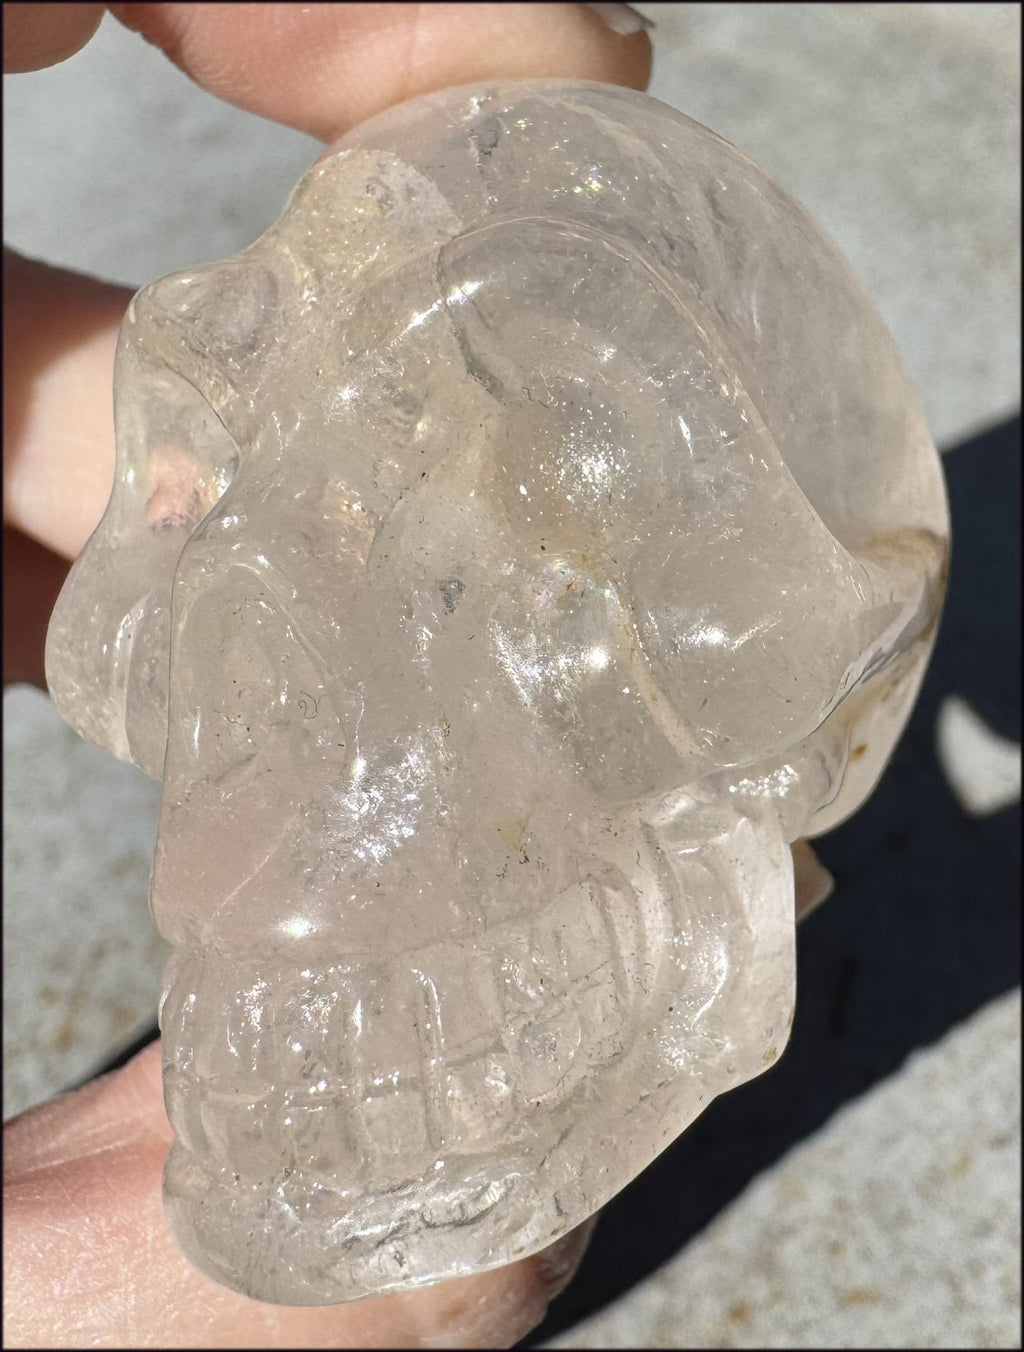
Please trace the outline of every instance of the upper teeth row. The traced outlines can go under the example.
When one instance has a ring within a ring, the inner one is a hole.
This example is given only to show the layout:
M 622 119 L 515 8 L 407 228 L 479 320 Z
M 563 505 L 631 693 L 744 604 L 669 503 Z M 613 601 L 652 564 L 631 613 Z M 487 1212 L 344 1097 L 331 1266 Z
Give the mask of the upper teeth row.
M 531 1108 L 562 1101 L 597 1067 L 624 1055 L 635 1039 L 639 1009 L 650 974 L 642 904 L 621 874 L 611 871 L 566 890 L 539 914 L 468 944 L 453 940 L 388 961 L 341 962 L 326 968 L 257 973 L 260 964 L 234 962 L 210 951 L 182 950 L 173 957 L 161 1016 L 168 1070 L 167 1097 L 172 1123 L 186 1146 L 211 1152 L 226 1167 L 276 1168 L 285 1159 L 321 1174 L 357 1169 L 420 1174 L 433 1158 L 451 1150 L 478 1152 L 513 1137 Z

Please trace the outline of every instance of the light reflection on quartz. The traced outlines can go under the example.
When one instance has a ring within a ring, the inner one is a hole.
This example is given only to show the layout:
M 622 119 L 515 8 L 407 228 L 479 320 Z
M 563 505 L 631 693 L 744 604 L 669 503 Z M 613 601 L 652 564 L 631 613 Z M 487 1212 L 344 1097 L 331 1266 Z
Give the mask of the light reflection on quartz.
M 434 314 L 440 309 L 443 303 L 441 300 L 437 300 L 425 310 L 417 314 L 404 328 L 399 335 L 400 338 L 404 337 L 413 330 L 420 327 Z
M 719 624 L 711 623 L 697 624 L 681 631 L 677 640 L 679 649 L 716 647 L 735 652 L 752 639 L 761 635 L 776 627 L 778 621 L 769 618 L 750 626 L 736 635 L 731 635 Z
M 772 798 L 784 795 L 797 784 L 799 777 L 792 765 L 784 764 L 770 772 L 756 777 L 745 777 L 728 786 L 728 792 L 732 795 L 754 795 L 765 798 Z
M 429 733 L 414 739 L 397 763 L 378 763 L 371 769 L 363 755 L 356 755 L 350 768 L 348 788 L 332 793 L 324 816 L 334 846 L 350 849 L 352 857 L 364 862 L 381 863 L 415 835 L 423 809 L 422 788 L 436 773 L 437 748 L 428 744 L 441 734 Z
M 482 285 L 481 280 L 464 283 L 451 289 L 446 296 L 436 300 L 428 307 L 414 316 L 400 333 L 399 337 L 405 337 L 412 331 L 422 326 L 435 314 L 447 305 L 454 304 L 459 305 L 471 298 Z
M 308 937 L 313 931 L 314 925 L 308 918 L 298 915 L 285 918 L 280 924 L 280 929 L 287 937 L 297 939 Z
M 723 937 L 719 937 L 717 942 L 711 943 L 705 953 L 703 965 L 705 973 L 711 976 L 711 988 L 705 999 L 692 1016 L 692 1022 L 694 1026 L 715 1004 L 731 972 L 729 953 Z

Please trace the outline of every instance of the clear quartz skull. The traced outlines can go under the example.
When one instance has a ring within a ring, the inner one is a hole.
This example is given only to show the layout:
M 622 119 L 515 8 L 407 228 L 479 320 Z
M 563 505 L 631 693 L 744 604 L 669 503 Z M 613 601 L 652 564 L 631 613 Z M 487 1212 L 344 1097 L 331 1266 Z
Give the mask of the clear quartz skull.
M 388 111 L 333 145 L 301 181 L 279 222 L 241 255 L 148 285 L 132 301 L 117 349 L 117 479 L 105 517 L 72 570 L 49 629 L 47 677 L 60 712 L 81 734 L 164 780 L 151 905 L 173 949 L 161 1010 L 167 1108 L 176 1137 L 164 1170 L 167 1214 L 185 1253 L 218 1281 L 265 1302 L 334 1303 L 497 1266 L 542 1248 L 602 1206 L 722 1092 L 763 1071 L 784 1047 L 795 1001 L 791 841 L 833 827 L 869 794 L 909 713 L 933 640 L 946 574 L 948 519 L 939 461 L 889 335 L 833 244 L 752 160 L 702 126 L 640 93 L 588 83 L 533 81 L 448 90 Z

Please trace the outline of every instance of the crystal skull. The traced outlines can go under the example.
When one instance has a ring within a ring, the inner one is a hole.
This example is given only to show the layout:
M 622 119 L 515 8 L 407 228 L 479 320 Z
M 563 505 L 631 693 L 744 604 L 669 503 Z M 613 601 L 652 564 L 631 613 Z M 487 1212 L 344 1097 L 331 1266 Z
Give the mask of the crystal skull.
M 328 1304 L 495 1266 L 536 1251 L 587 1217 L 650 1162 L 718 1094 L 761 1072 L 786 1044 L 795 984 L 790 841 L 830 829 L 869 794 L 909 713 L 933 640 L 945 582 L 949 522 L 938 457 L 889 335 L 834 245 L 752 160 L 688 117 L 633 91 L 584 83 L 538 80 L 447 90 L 385 112 L 329 149 L 299 184 L 278 223 L 241 255 L 153 283 L 135 296 L 121 330 L 116 372 L 117 476 L 107 513 L 67 579 L 48 636 L 47 675 L 59 711 L 86 737 L 164 780 L 151 894 L 157 925 L 174 946 L 161 1007 L 167 1109 L 176 1137 L 164 1170 L 167 1215 L 185 1253 L 216 1280 L 266 1302 Z

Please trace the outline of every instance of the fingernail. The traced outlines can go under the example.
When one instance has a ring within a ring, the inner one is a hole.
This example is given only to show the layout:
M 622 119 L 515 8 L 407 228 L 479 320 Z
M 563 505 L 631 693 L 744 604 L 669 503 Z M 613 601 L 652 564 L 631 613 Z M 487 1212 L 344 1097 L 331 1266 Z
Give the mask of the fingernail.
M 631 5 L 623 3 L 584 3 L 584 7 L 589 9 L 609 28 L 618 35 L 629 36 L 642 31 L 650 31 L 655 28 L 655 24 Z

